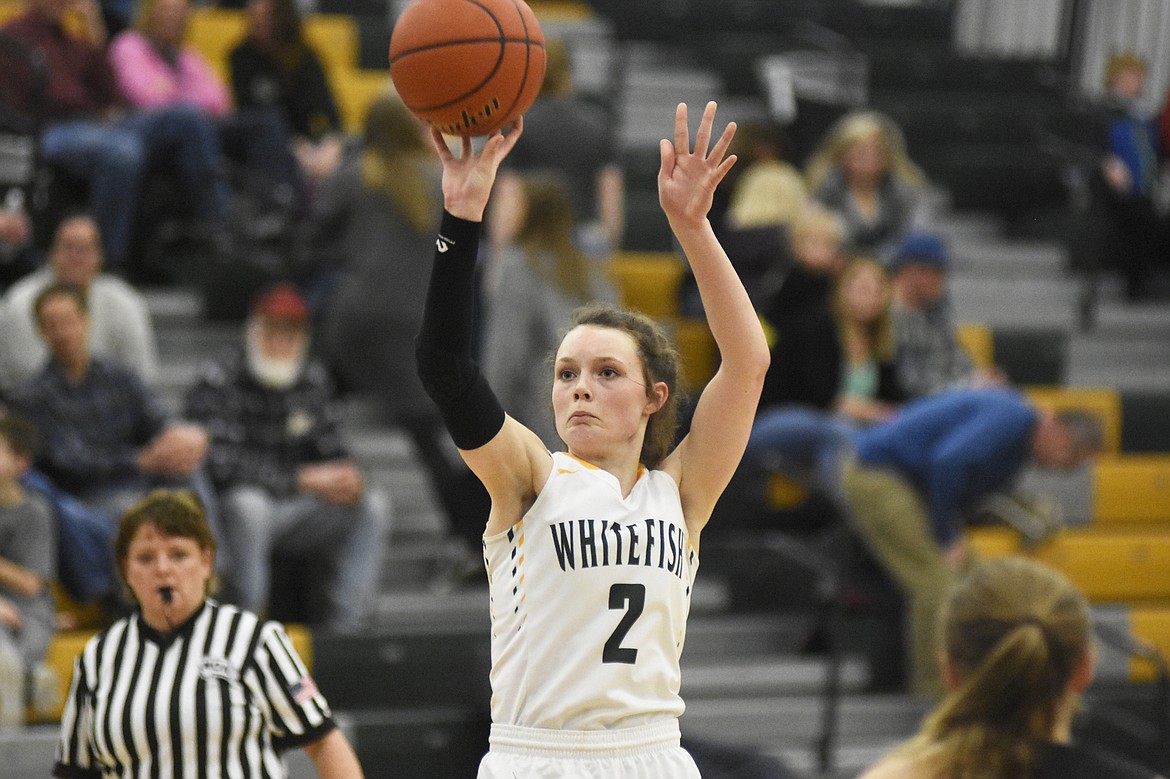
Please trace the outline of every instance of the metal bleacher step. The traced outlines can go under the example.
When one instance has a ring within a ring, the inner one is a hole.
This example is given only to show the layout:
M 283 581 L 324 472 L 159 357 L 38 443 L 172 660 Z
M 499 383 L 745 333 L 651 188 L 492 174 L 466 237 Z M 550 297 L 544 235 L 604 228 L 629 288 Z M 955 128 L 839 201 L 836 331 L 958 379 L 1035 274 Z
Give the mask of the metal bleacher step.
M 681 722 L 684 737 L 699 738 L 732 746 L 744 746 L 766 751 L 806 747 L 819 737 L 825 702 L 821 695 L 796 695 L 733 697 L 689 700 Z M 837 726 L 841 742 L 897 740 L 913 734 L 930 703 L 907 695 L 850 694 L 842 695 L 838 702 Z
M 682 661 L 683 675 L 683 695 L 687 701 L 729 698 L 753 698 L 774 696 L 815 695 L 826 689 L 830 666 L 824 657 L 780 656 L 726 656 L 717 660 L 691 661 L 685 650 Z M 858 693 L 865 689 L 870 680 L 867 664 L 859 657 L 842 658 L 838 679 L 839 689 L 846 692 Z
M 957 275 L 950 279 L 950 288 L 958 321 L 978 322 L 993 328 L 1055 329 L 1067 332 L 1076 327 L 1076 303 L 1079 293 L 1078 283 L 1072 278 L 989 278 L 982 275 Z

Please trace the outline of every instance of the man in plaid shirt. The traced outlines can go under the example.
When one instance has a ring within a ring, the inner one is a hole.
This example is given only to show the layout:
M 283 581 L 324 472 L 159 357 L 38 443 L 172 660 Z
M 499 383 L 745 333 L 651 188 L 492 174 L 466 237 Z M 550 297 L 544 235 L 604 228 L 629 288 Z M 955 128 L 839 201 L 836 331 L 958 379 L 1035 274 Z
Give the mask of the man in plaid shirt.
M 86 503 L 108 512 L 115 521 L 127 508 L 154 487 L 193 487 L 206 499 L 207 491 L 201 488 L 199 467 L 207 448 L 207 436 L 199 425 L 174 421 L 135 370 L 116 361 L 93 357 L 88 348 L 89 319 L 85 289 L 67 282 L 54 282 L 35 298 L 34 311 L 41 336 L 48 345 L 50 356 L 40 373 L 18 392 L 15 405 L 36 422 L 44 437 L 37 465 L 62 489 Z
M 363 628 L 378 580 L 388 528 L 386 501 L 379 491 L 368 489 L 359 468 L 350 460 L 342 439 L 334 387 L 322 363 L 308 357 L 309 315 L 303 299 L 291 285 L 280 284 L 263 294 L 252 308 L 243 344 L 204 366 L 186 398 L 186 416 L 205 425 L 211 438 L 207 464 L 222 505 L 224 540 L 231 559 L 230 582 L 241 606 L 261 614 L 268 605 L 272 553 L 327 555 L 331 564 L 324 629 L 351 634 Z

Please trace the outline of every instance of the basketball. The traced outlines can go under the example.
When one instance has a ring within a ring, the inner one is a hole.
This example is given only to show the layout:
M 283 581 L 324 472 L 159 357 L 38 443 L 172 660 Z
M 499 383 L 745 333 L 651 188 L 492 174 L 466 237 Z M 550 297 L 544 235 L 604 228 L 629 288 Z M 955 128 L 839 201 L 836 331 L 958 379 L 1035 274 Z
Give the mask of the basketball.
M 524 0 L 416 0 L 404 10 L 394 25 L 389 50 L 390 75 L 397 93 L 413 114 L 447 135 L 470 136 L 486 135 L 509 124 L 531 106 L 541 88 L 546 62 L 544 37 L 536 17 Z

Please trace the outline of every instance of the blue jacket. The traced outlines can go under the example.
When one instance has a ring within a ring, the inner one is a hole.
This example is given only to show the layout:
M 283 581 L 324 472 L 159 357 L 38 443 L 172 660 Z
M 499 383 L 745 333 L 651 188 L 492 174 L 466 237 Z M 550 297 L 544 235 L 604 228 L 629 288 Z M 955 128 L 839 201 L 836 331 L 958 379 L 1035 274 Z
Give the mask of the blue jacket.
M 969 503 L 1002 486 L 1015 476 L 1029 458 L 1033 433 L 1038 419 L 1036 410 L 1016 392 L 999 389 L 987 390 L 954 390 L 922 398 L 908 404 L 890 421 L 859 432 L 855 440 L 857 460 L 864 465 L 895 470 L 911 481 L 923 496 L 936 539 L 944 547 L 949 546 L 961 532 L 958 511 Z

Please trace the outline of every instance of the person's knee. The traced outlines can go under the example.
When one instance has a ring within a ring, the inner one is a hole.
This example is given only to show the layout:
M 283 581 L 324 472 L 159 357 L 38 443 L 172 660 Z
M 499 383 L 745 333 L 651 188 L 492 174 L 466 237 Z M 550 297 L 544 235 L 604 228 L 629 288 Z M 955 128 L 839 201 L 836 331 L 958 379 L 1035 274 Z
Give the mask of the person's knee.
M 143 143 L 135 134 L 126 132 L 116 131 L 110 133 L 100 152 L 101 164 L 111 169 L 139 172 L 144 168 L 146 161 L 146 151 Z
M 231 539 L 263 536 L 272 523 L 273 502 L 270 496 L 261 488 L 244 486 L 231 489 L 224 494 L 221 501 L 223 531 Z

